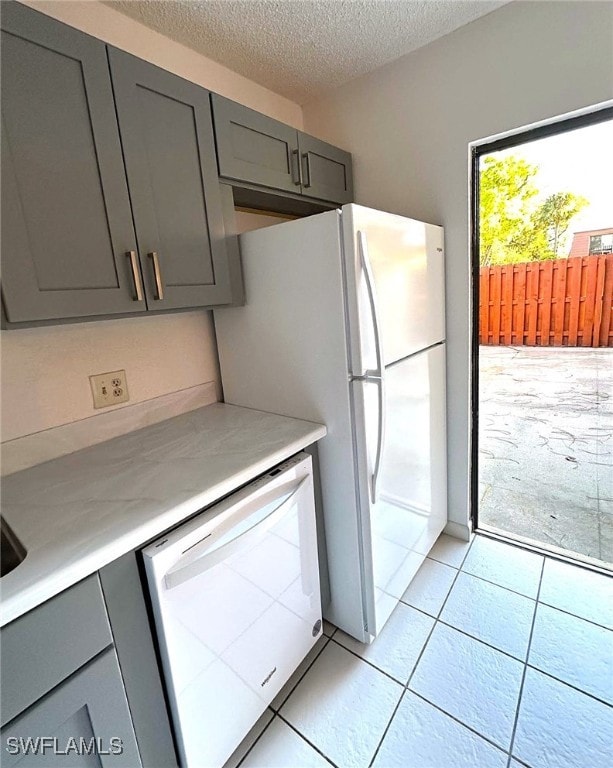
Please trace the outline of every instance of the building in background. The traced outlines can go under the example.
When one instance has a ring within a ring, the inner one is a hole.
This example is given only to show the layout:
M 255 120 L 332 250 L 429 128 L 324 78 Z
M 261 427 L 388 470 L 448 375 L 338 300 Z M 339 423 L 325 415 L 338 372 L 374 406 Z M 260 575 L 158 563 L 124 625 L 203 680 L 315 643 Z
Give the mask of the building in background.
M 588 230 L 573 233 L 573 238 L 568 257 L 581 257 L 591 255 L 600 255 L 613 253 L 613 227 L 600 229 Z

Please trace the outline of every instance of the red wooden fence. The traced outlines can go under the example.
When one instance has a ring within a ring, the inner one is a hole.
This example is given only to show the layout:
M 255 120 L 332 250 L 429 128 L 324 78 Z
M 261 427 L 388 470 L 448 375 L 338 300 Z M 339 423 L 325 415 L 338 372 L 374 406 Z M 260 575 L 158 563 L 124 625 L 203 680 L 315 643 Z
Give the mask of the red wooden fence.
M 581 257 L 480 268 L 480 343 L 490 345 L 613 347 L 613 255 Z

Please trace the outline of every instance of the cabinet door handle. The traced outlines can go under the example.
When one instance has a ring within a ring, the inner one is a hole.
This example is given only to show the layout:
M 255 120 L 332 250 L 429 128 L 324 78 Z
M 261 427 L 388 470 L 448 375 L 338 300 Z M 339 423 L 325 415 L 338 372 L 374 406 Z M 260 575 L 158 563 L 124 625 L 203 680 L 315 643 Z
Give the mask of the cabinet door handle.
M 303 187 L 307 188 L 311 186 L 311 179 L 310 158 L 308 152 L 302 154 L 302 158 L 304 165 L 304 176 Z
M 302 183 L 302 178 L 300 162 L 299 155 L 299 151 L 296 149 L 291 151 L 291 170 L 292 180 L 295 185 L 300 186 Z
M 158 256 L 157 252 L 151 252 L 147 255 L 152 259 L 153 265 L 154 276 L 156 287 L 156 294 L 154 297 L 155 300 L 163 300 L 164 296 L 163 287 L 159 262 Z
M 137 255 L 136 251 L 133 250 L 126 252 L 126 257 L 130 259 L 130 260 L 135 292 L 134 301 L 143 301 L 143 291 Z

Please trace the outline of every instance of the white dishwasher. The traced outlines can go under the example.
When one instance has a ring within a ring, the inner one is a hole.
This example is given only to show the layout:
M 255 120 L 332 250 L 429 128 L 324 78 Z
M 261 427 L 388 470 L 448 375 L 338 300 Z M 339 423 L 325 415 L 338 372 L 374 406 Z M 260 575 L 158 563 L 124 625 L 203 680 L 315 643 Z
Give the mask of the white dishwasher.
M 322 625 L 311 456 L 300 453 L 145 548 L 143 556 L 182 768 L 218 768 L 223 765 L 320 636 Z

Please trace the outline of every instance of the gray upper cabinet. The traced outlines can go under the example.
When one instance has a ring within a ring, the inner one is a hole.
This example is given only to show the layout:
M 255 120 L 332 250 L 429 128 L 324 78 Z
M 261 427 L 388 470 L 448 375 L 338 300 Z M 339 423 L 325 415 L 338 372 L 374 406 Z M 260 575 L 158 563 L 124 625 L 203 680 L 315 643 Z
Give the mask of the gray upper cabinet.
M 220 190 L 215 163 L 215 148 L 208 91 L 196 85 L 121 51 L 109 49 L 110 64 L 121 137 L 147 300 L 150 309 L 166 309 L 214 305 L 230 302 L 231 295 Z
M 2 3 L 1 33 L 2 94 L 2 269 L 4 307 L 9 322 L 48 320 L 144 311 L 146 302 L 137 300 L 129 253 L 136 245 L 105 47 L 101 42 L 14 2 Z
M 340 149 L 299 131 L 299 144 L 301 164 L 301 178 L 303 194 L 308 196 L 338 203 L 345 203 L 353 201 L 353 188 L 351 155 Z
M 226 179 L 294 193 L 339 204 L 353 201 L 353 191 L 351 155 L 335 147 L 214 93 L 212 99 L 219 174 Z
M 297 130 L 216 94 L 212 94 L 212 99 L 219 171 L 220 175 L 227 178 L 292 192 L 300 192 L 299 152 Z
M 1 206 L 2 228 L 2 322 L 6 327 L 140 313 L 144 311 L 220 306 L 241 300 L 242 288 L 236 252 L 226 237 L 220 175 L 241 191 L 246 204 L 302 214 L 352 201 L 351 155 L 117 49 L 17 2 L 2 2 L 1 31 L 2 105 Z

